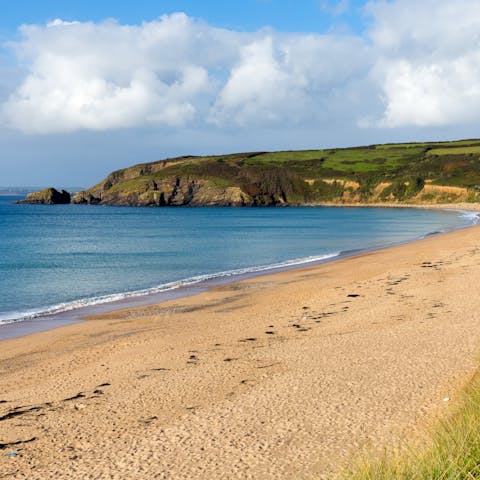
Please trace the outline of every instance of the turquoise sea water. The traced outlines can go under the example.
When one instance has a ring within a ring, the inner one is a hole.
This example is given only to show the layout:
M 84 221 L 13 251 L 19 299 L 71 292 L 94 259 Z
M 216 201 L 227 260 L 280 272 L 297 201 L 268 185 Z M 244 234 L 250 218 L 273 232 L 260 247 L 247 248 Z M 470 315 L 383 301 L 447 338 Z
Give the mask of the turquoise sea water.
M 54 206 L 13 205 L 14 197 L 0 197 L 0 323 L 39 317 L 54 312 L 67 311 L 83 305 L 96 304 L 127 297 L 177 288 L 182 285 L 199 282 L 214 276 L 228 276 L 268 268 L 273 265 L 294 265 L 336 256 L 341 252 L 378 247 L 414 239 L 431 233 L 465 226 L 475 221 L 475 215 L 450 212 L 408 209 L 358 208 L 141 208 L 63 205 Z

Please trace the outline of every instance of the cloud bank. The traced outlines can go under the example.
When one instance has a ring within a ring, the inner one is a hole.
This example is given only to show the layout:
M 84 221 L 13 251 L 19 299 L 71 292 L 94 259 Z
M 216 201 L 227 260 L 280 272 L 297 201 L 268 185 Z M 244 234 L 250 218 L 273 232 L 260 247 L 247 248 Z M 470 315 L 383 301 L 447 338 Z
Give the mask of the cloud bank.
M 27 25 L 20 28 L 21 39 L 9 44 L 27 73 L 1 106 L 2 122 L 9 127 L 28 133 L 46 134 L 90 130 L 100 131 L 147 127 L 166 129 L 286 128 L 305 125 L 321 127 L 333 123 L 352 122 L 368 128 L 428 127 L 468 124 L 480 120 L 480 3 L 468 0 L 449 1 L 443 0 L 397 0 L 393 2 L 371 2 L 365 9 L 372 26 L 363 36 L 279 33 L 270 29 L 249 33 L 217 28 L 179 13 L 138 25 L 121 25 L 115 22 L 87 23 L 55 21 L 45 25 Z

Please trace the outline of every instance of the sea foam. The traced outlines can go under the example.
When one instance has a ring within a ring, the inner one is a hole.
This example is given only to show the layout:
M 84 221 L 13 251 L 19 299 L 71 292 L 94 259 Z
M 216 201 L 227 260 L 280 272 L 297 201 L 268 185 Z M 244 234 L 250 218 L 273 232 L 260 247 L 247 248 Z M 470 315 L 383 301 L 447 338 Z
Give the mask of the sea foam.
M 129 299 L 157 294 L 204 283 L 216 279 L 225 279 L 262 272 L 266 272 L 298 266 L 320 262 L 337 257 L 343 252 L 335 252 L 330 254 L 293 259 L 268 265 L 256 266 L 219 272 L 195 276 L 180 280 L 166 283 L 150 288 L 80 299 L 74 301 L 61 303 L 29 310 L 0 313 L 0 324 L 12 323 L 20 321 L 29 320 L 63 313 L 86 307 L 110 303 Z

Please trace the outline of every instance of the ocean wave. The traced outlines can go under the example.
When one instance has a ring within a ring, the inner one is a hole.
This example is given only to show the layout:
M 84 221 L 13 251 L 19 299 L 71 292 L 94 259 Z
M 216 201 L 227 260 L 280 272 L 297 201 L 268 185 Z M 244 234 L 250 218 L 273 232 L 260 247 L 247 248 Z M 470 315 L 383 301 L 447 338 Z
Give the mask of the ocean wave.
M 421 239 L 428 238 L 428 237 L 444 233 L 446 233 L 459 228 L 463 228 L 471 226 L 480 224 L 480 212 L 476 211 L 470 211 L 454 209 L 444 209 L 447 211 L 457 213 L 459 217 L 465 220 L 465 224 L 461 227 L 447 228 L 431 231 L 424 234 L 417 238 Z
M 151 288 L 86 298 L 31 310 L 0 313 L 0 324 L 4 324 L 50 316 L 72 311 L 81 308 L 104 304 L 140 297 L 148 296 L 204 283 L 216 279 L 235 277 L 261 272 L 265 272 L 322 261 L 338 257 L 343 252 L 335 252 L 329 254 L 293 259 L 273 264 L 243 268 L 195 276 L 186 279 L 165 283 Z
M 480 224 L 480 212 L 474 211 L 470 211 L 458 210 L 459 214 L 460 212 L 460 217 L 465 219 L 468 223 L 470 225 L 475 225 Z

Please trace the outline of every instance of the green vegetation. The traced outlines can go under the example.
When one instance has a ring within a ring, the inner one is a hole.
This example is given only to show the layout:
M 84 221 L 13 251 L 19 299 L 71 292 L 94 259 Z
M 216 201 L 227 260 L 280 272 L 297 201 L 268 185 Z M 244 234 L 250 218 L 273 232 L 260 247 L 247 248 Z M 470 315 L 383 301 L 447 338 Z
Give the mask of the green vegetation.
M 475 479 L 480 478 L 480 375 L 478 372 L 465 391 L 459 404 L 450 417 L 438 424 L 426 446 L 419 451 L 415 451 L 413 447 L 405 453 L 390 456 L 386 454 L 383 459 L 375 460 L 369 459 L 360 463 L 357 467 L 344 475 L 345 480 L 452 480 Z
M 276 168 L 317 179 L 325 178 L 329 176 L 353 180 L 361 179 L 365 176 L 386 179 L 391 178 L 416 176 L 437 181 L 440 184 L 449 184 L 470 185 L 480 181 L 480 141 L 472 141 L 467 148 L 464 142 L 433 144 L 386 145 L 343 149 L 281 152 L 250 154 L 240 154 L 212 157 L 192 158 L 171 166 L 163 171 L 161 175 L 178 174 L 237 178 L 240 169 L 247 172 L 254 170 Z M 453 158 L 443 159 L 446 155 Z M 434 148 L 441 144 L 442 148 Z
M 189 204 L 201 197 L 197 204 L 205 202 L 206 195 L 215 193 L 217 201 L 222 204 L 230 204 L 219 192 L 233 186 L 241 192 L 242 204 L 259 205 L 365 202 L 411 202 L 428 201 L 436 204 L 442 201 L 480 201 L 480 140 L 464 140 L 453 142 L 392 144 L 350 148 L 297 151 L 239 153 L 235 154 L 199 157 L 183 157 L 138 165 L 112 173 L 102 182 L 83 193 L 78 198 L 83 202 L 114 204 L 123 203 L 128 196 L 128 204 L 156 204 L 152 199 L 160 195 L 143 195 L 149 190 L 167 192 L 166 204 L 172 204 L 173 198 L 177 196 L 178 182 L 182 183 L 182 204 Z M 439 187 L 461 187 L 456 190 L 443 189 Z M 199 189 L 204 189 L 199 198 Z
M 480 146 L 471 146 L 469 147 L 447 148 L 436 148 L 428 151 L 428 156 L 435 155 L 459 155 L 480 154 Z

